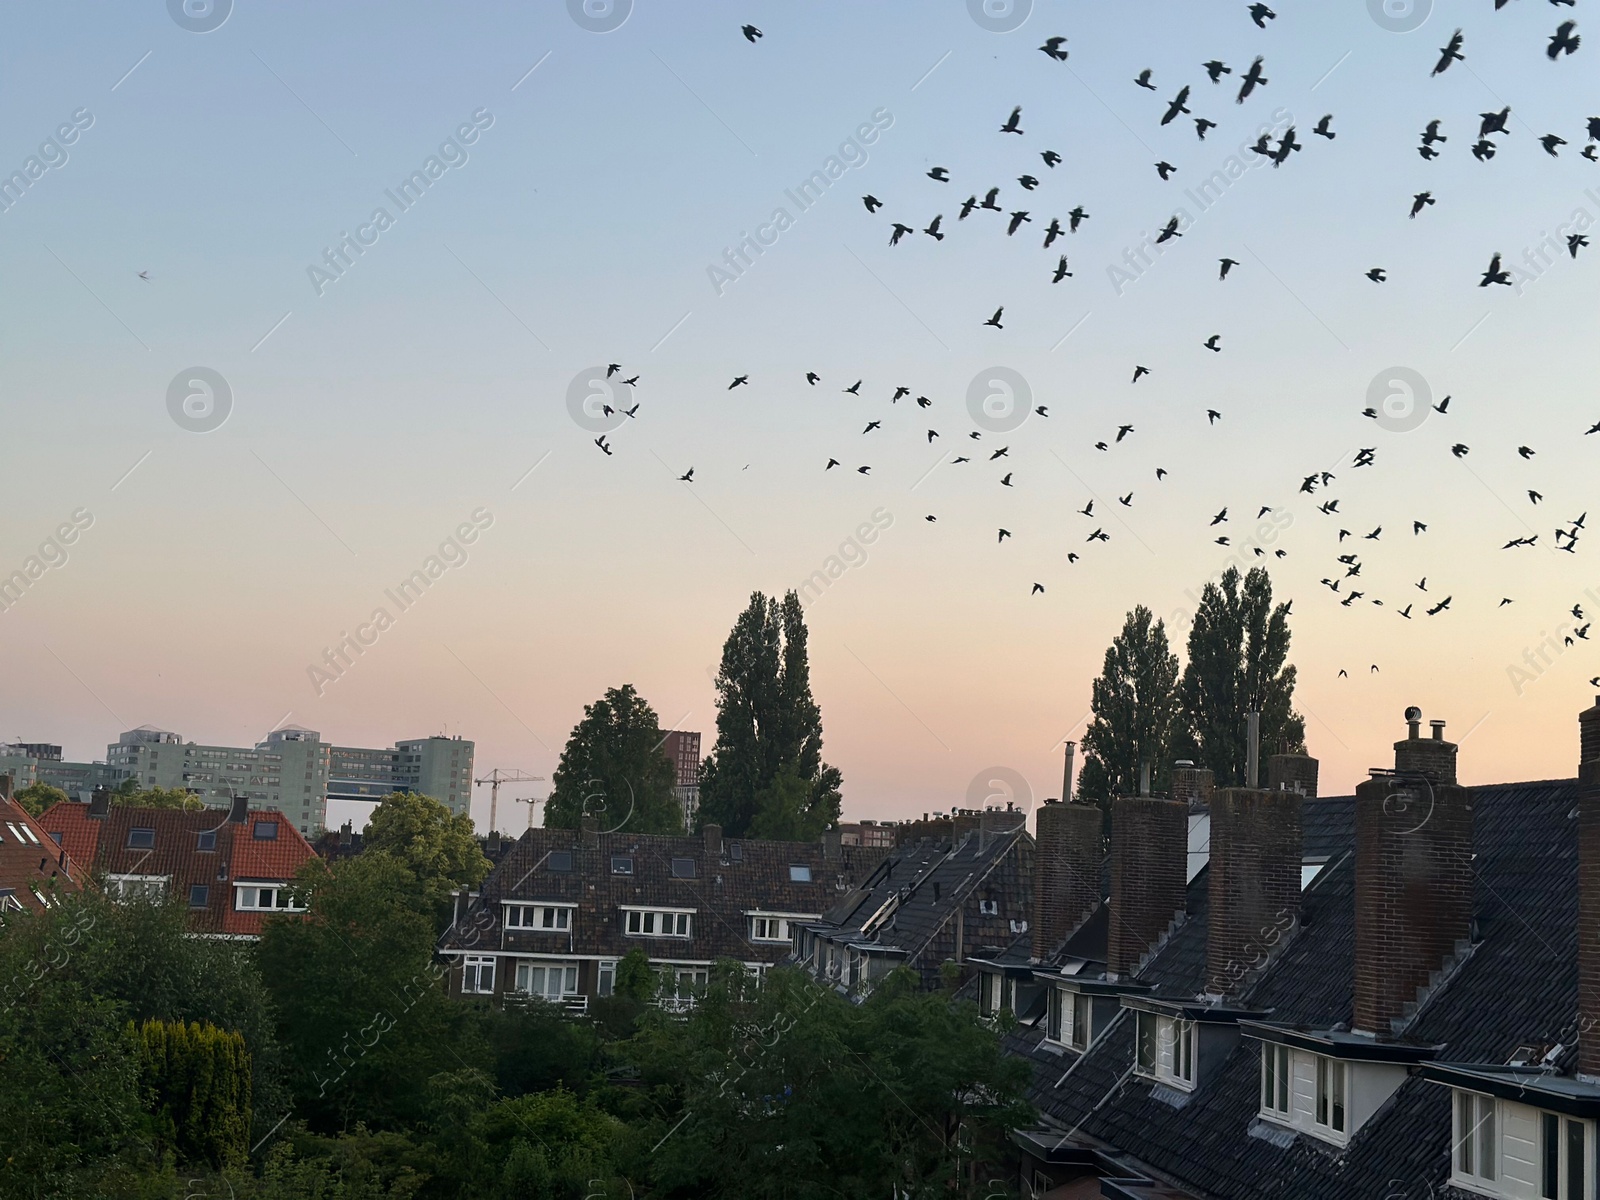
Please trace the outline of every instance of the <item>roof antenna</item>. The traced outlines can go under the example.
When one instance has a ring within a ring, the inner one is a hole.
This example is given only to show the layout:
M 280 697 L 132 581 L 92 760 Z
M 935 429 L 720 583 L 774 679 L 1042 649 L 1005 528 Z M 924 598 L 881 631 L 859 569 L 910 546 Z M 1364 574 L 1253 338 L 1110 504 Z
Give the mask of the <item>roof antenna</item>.
M 1259 734 L 1260 716 L 1259 712 L 1250 712 L 1246 714 L 1247 734 L 1247 749 L 1245 786 L 1250 789 L 1258 788 L 1259 764 Z

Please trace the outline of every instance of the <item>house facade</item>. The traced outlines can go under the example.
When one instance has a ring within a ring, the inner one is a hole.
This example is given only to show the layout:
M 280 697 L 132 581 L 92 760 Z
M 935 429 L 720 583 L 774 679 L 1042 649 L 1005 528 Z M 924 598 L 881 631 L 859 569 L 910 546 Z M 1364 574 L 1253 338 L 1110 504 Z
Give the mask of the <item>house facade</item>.
M 0 918 L 7 912 L 37 911 L 53 906 L 61 895 L 82 890 L 87 876 L 84 866 L 51 840 L 46 830 L 13 797 L 11 776 L 0 774 Z
M 688 1004 L 717 959 L 732 959 L 759 973 L 789 956 L 797 924 L 817 919 L 881 860 L 883 850 L 839 845 L 837 838 L 811 843 L 724 838 L 715 824 L 692 838 L 600 831 L 587 819 L 580 830 L 531 829 L 507 849 L 475 895 L 459 897 L 456 918 L 439 942 L 439 953 L 450 963 L 451 992 L 465 998 L 535 997 L 582 1011 L 591 999 L 612 995 L 619 961 L 638 947 L 664 979 L 663 1002 Z
M 190 930 L 201 935 L 257 938 L 268 915 L 300 912 L 290 894 L 290 885 L 301 866 L 315 857 L 315 852 L 282 811 L 249 808 L 243 796 L 230 808 L 187 810 L 112 806 L 109 792 L 102 788 L 89 803 L 64 802 L 47 809 L 37 821 L 51 844 L 95 878 L 113 898 L 176 898 L 187 904 Z

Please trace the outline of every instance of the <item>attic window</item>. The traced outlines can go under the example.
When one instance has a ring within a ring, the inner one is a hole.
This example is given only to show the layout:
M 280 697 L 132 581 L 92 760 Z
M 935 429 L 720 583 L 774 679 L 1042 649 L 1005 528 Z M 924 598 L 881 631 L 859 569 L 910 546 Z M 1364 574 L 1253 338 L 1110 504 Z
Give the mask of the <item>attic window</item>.
M 197 884 L 191 886 L 189 892 L 189 908 L 203 908 L 207 907 L 209 895 L 209 889 L 207 885 Z
M 1139 1010 L 1137 1014 L 1135 1073 L 1181 1090 L 1192 1090 L 1195 1080 L 1195 1022 Z
M 154 849 L 155 832 L 153 828 L 136 827 L 128 829 L 127 848 L 134 849 Z
M 561 873 L 571 872 L 573 868 L 573 856 L 571 851 L 551 851 L 548 857 L 548 866 L 550 871 Z
M 789 877 L 791 882 L 812 882 L 812 874 L 810 866 L 803 864 L 790 864 L 789 869 Z
M 731 861 L 738 862 L 742 862 L 742 846 L 737 842 L 728 844 L 728 854 Z
M 998 901 L 991 899 L 980 899 L 979 904 L 980 915 L 998 915 Z
M 16 899 L 15 888 L 0 888 L 0 912 L 9 911 L 23 911 L 23 905 Z
M 253 824 L 252 835 L 255 840 L 276 840 L 278 836 L 278 827 L 276 821 L 255 821 Z
M 686 879 L 691 879 L 695 877 L 695 861 L 691 858 L 676 857 L 671 859 L 670 869 L 673 878 Z
M 610 870 L 613 875 L 631 876 L 634 872 L 634 864 L 631 856 L 612 856 L 610 862 Z
M 216 833 L 213 829 L 208 831 L 202 831 L 197 834 L 197 851 L 213 851 L 216 847 Z

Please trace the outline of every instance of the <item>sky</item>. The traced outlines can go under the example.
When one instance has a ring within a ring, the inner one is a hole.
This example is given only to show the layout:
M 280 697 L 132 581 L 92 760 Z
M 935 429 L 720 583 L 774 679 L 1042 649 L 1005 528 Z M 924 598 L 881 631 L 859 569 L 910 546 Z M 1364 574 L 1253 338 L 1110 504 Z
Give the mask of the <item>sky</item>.
M 1 577 L 34 564 L 35 577 L 0 613 L 0 739 L 58 742 L 81 760 L 145 721 L 209 744 L 252 744 L 285 722 L 358 746 L 446 731 L 477 742 L 477 764 L 549 775 L 584 703 L 632 682 L 669 726 L 715 733 L 714 675 L 724 637 L 749 596 L 836 574 L 807 595 L 813 684 L 848 818 L 896 819 L 980 800 L 1058 796 L 1062 741 L 1081 738 L 1104 649 L 1134 604 L 1149 606 L 1181 649 L 1199 591 L 1260 538 L 1278 599 L 1291 599 L 1296 698 L 1329 795 L 1387 763 L 1408 704 L 1449 722 L 1466 782 L 1571 776 L 1600 653 L 1571 634 L 1600 603 L 1593 539 L 1557 548 L 1593 496 L 1597 260 L 1564 244 L 1600 217 L 1600 164 L 1579 157 L 1596 98 L 1591 45 L 1553 63 L 1543 51 L 1558 22 L 1583 11 L 1531 3 L 1280 0 L 1263 30 L 1240 3 L 979 1 L 612 3 L 438 3 L 83 2 L 8 7 L 0 19 L 0 173 L 24 172 L 0 210 Z M 1028 404 L 983 427 L 970 407 L 1000 370 L 1022 380 Z M 1419 420 L 1363 418 L 1394 378 L 1420 382 Z M 593 370 L 607 365 L 631 419 L 581 408 Z M 1473 158 L 1480 112 L 1512 110 L 1492 161 Z M 1292 125 L 1302 149 L 1276 168 L 1247 147 Z M 403 609 L 389 593 L 433 558 L 437 579 Z M 1160 117 L 1182 86 L 1209 133 Z M 371 642 L 334 675 L 324 654 L 356 630 Z M 1047 251 L 1043 228 L 1080 205 L 1090 216 Z M 1493 253 L 1517 270 L 1511 287 L 1478 287 Z M 1268 83 L 1237 104 L 1238 78 L 1258 54 Z M 1433 118 L 1448 138 L 1429 162 L 1416 149 Z M 1003 213 L 956 211 L 997 185 Z M 1429 75 L 1455 28 L 1466 58 Z M 1234 71 L 1214 86 L 1200 64 L 1214 57 Z M 1175 215 L 1183 236 L 1150 243 Z M 1037 49 L 1064 36 L 1065 62 Z

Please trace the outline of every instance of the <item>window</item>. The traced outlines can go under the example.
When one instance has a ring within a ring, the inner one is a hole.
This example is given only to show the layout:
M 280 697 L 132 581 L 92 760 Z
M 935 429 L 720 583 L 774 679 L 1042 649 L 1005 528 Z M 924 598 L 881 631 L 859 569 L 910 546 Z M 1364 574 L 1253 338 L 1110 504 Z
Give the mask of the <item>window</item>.
M 210 830 L 197 833 L 197 851 L 214 851 L 216 847 L 216 831 Z
M 134 849 L 154 849 L 155 832 L 154 828 L 138 827 L 129 828 L 127 840 L 127 848 Z
M 107 879 L 107 890 L 114 900 L 125 901 L 139 899 L 158 902 L 164 897 L 168 878 L 163 875 L 110 875 Z
M 812 882 L 812 875 L 810 865 L 792 863 L 789 867 L 789 877 L 791 882 Z
M 1590 1195 L 1586 1188 L 1590 1171 L 1589 1163 L 1591 1134 L 1589 1122 L 1542 1111 L 1539 1115 L 1540 1131 L 1539 1196 L 1545 1200 L 1580 1200 Z
M 1152 1076 L 1156 1073 L 1157 1057 L 1157 1020 L 1155 1014 L 1142 1011 L 1137 1011 L 1136 1016 L 1136 1072 Z
M 278 826 L 276 821 L 254 821 L 252 829 L 252 835 L 255 840 L 276 840 L 278 836 Z
M 209 889 L 207 885 L 192 885 L 189 890 L 189 908 L 206 908 L 208 901 Z
M 736 862 L 742 862 L 742 847 L 740 843 L 735 842 L 728 844 L 728 855 L 731 861 Z
M 23 911 L 23 905 L 16 898 L 15 890 L 11 888 L 0 888 L 0 912 L 11 911 Z
M 1070 1014 L 1071 1018 L 1071 1029 L 1070 1044 L 1076 1049 L 1086 1049 L 1092 1039 L 1092 1002 L 1089 995 L 1082 993 L 1072 993 Z
M 1346 1094 L 1346 1063 L 1320 1055 L 1316 1058 L 1316 1073 L 1317 1085 L 1315 1123 L 1337 1133 L 1347 1133 Z
M 998 901 L 990 899 L 980 899 L 979 904 L 979 910 L 981 915 L 998 915 Z
M 552 1001 L 559 1001 L 564 997 L 576 995 L 578 991 L 578 967 L 576 963 L 547 963 L 535 961 L 521 961 L 516 966 L 516 990 L 525 994 L 539 996 Z
M 492 994 L 494 990 L 495 962 L 494 957 L 478 956 L 469 956 L 464 959 L 462 986 L 462 992 L 470 994 Z
M 1057 1043 L 1081 1050 L 1086 1048 L 1091 1040 L 1091 1019 L 1092 1003 L 1090 995 L 1061 988 L 1051 988 L 1047 1016 L 1047 1039 Z
M 631 936 L 650 936 L 691 938 L 691 911 L 669 911 L 625 909 L 626 933 Z
M 1262 1086 L 1261 1111 L 1265 1116 L 1287 1119 L 1290 1111 L 1290 1052 L 1288 1047 L 1268 1042 L 1262 1042 Z
M 634 874 L 634 864 L 631 856 L 612 856 L 610 862 L 610 870 L 613 875 L 630 876 Z
M 602 997 L 610 997 L 614 991 L 616 967 L 615 961 L 601 961 L 597 967 L 597 994 Z
M 548 866 L 550 871 L 560 873 L 567 873 L 573 870 L 573 856 L 571 851 L 551 851 L 548 857 Z
M 1002 976 L 996 972 L 984 972 L 979 975 L 980 999 L 980 1011 L 985 1016 L 993 1016 L 1000 1010 L 1002 1003 Z
M 785 918 L 774 916 L 753 916 L 752 921 L 751 940 L 763 942 L 787 942 L 791 940 L 790 921 Z
M 1194 1081 L 1194 1044 L 1195 1024 L 1191 1021 L 1173 1021 L 1172 1026 L 1172 1036 L 1174 1044 L 1174 1057 L 1173 1074 L 1176 1080 L 1192 1085 Z
M 1497 1177 L 1495 1101 L 1492 1097 L 1459 1089 L 1455 1094 L 1456 1102 L 1455 1148 L 1453 1181 L 1478 1184 L 1495 1181 Z
M 296 903 L 289 887 L 282 885 L 271 885 L 267 886 L 245 885 L 236 888 L 236 911 L 304 911 L 304 907 Z
M 537 930 L 563 932 L 570 931 L 572 924 L 573 906 L 507 904 L 505 926 L 512 929 Z

